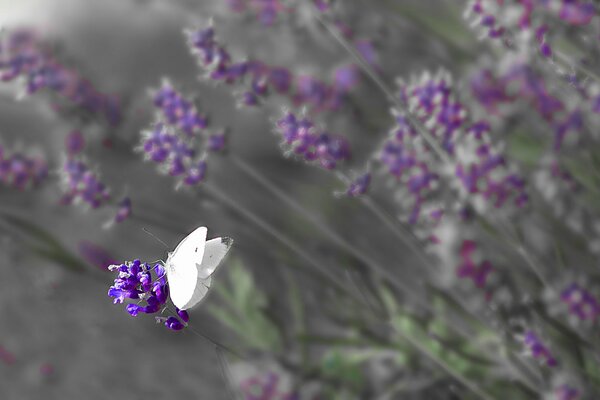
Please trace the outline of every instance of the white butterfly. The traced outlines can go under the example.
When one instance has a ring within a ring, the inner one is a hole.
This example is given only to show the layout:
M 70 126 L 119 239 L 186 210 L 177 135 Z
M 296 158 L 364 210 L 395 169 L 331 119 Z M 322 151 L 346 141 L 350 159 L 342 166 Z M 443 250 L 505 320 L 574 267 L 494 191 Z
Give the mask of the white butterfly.
M 204 298 L 211 284 L 211 276 L 227 253 L 233 242 L 232 238 L 220 237 L 206 241 L 207 227 L 199 227 L 180 242 L 174 251 L 169 254 L 165 266 L 168 281 L 170 289 L 170 296 L 174 305 L 181 310 L 189 309 Z

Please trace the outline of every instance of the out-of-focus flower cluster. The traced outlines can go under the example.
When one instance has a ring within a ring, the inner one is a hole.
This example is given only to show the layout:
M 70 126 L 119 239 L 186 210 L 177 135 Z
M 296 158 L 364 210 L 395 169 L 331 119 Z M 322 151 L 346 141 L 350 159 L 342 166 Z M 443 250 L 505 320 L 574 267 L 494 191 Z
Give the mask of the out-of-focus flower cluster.
M 285 1 L 279 0 L 226 0 L 226 2 L 231 11 L 238 13 L 250 13 L 256 15 L 259 21 L 266 26 L 272 26 L 280 15 L 280 14 L 292 12 L 293 8 L 286 6 Z
M 131 302 L 126 305 L 127 312 L 132 316 L 136 316 L 140 313 L 153 314 L 159 313 L 163 314 L 167 306 L 167 301 L 169 297 L 169 287 L 166 278 L 166 272 L 162 264 L 156 264 L 152 267 L 148 264 L 137 259 L 118 265 L 110 265 L 109 270 L 117 272 L 117 277 L 108 292 L 108 296 L 113 298 L 115 304 L 120 304 L 128 300 L 138 301 L 135 303 Z M 176 309 L 177 316 L 162 317 L 156 317 L 157 322 L 161 322 L 168 328 L 176 331 L 181 330 L 186 326 L 189 319 L 187 312 Z
M 550 350 L 543 342 L 536 333 L 530 330 L 526 332 L 523 338 L 523 343 L 525 347 L 526 352 L 539 361 L 549 367 L 555 367 L 559 364 L 556 359 L 552 354 Z
M 542 76 L 534 71 L 530 66 L 519 62 L 515 62 L 504 67 L 502 71 L 495 73 L 489 69 L 485 69 L 478 72 L 471 81 L 473 94 L 484 108 L 493 115 L 501 116 L 508 113 L 507 107 L 513 104 L 518 105 L 524 102 L 533 107 L 538 114 L 550 127 L 554 133 L 554 149 L 559 151 L 568 135 L 580 132 L 583 126 L 583 118 L 581 110 L 575 106 L 579 103 L 574 101 L 566 103 L 560 99 L 558 95 L 552 94 Z
M 344 137 L 330 134 L 319 129 L 310 119 L 305 116 L 299 116 L 292 112 L 287 111 L 276 123 L 276 132 L 282 136 L 284 146 L 290 153 L 298 156 L 307 162 L 313 162 L 327 169 L 335 169 L 339 163 L 350 158 L 350 145 Z
M 588 320 L 594 322 L 600 314 L 600 304 L 595 296 L 589 291 L 577 283 L 572 283 L 562 291 L 560 297 L 562 302 L 568 306 L 570 313 L 579 319 L 584 321 Z
M 281 392 L 280 385 L 280 378 L 276 373 L 270 372 L 253 376 L 244 381 L 240 384 L 240 388 L 244 397 L 244 400 L 299 400 L 299 396 L 293 393 Z
M 0 80 L 7 82 L 17 79 L 21 80 L 26 94 L 30 95 L 45 89 L 66 100 L 89 113 L 101 115 L 113 126 L 119 123 L 121 117 L 118 100 L 114 97 L 100 92 L 74 69 L 63 64 L 57 60 L 50 50 L 50 46 L 40 40 L 32 31 L 22 29 L 4 33 L 0 46 Z
M 307 75 L 294 75 L 289 69 L 282 67 L 272 66 L 257 60 L 234 61 L 232 57 L 225 47 L 220 44 L 216 37 L 214 27 L 210 26 L 202 29 L 188 32 L 188 43 L 203 70 L 207 79 L 235 86 L 239 91 L 239 103 L 244 106 L 255 106 L 272 93 L 277 93 L 288 97 L 294 106 L 306 106 L 315 111 L 340 109 L 347 94 L 358 82 L 359 73 L 356 67 L 352 65 L 348 65 L 337 68 L 333 73 L 333 83 L 329 84 L 317 78 Z
M 86 204 L 92 208 L 98 208 L 108 203 L 111 198 L 110 192 L 106 185 L 101 181 L 97 173 L 90 168 L 84 158 L 80 157 L 75 158 L 73 157 L 66 160 L 61 171 L 61 181 L 64 193 L 60 203 L 65 204 L 70 204 L 77 203 Z
M 547 37 L 551 32 L 550 28 L 557 25 L 557 19 L 567 25 L 576 26 L 587 25 L 597 13 L 597 6 L 592 2 L 584 0 L 552 0 L 546 1 L 524 0 L 471 0 L 467 6 L 465 13 L 466 17 L 472 21 L 472 25 L 482 32 L 482 36 L 486 36 L 493 39 L 500 40 L 508 46 L 527 44 L 533 39 L 536 43 L 541 54 L 545 57 L 552 57 L 552 48 Z
M 157 123 L 152 130 L 146 130 L 142 132 L 142 148 L 146 158 L 154 163 L 158 164 L 160 171 L 174 177 L 180 177 L 182 183 L 189 186 L 193 186 L 203 181 L 206 171 L 207 165 L 203 156 L 198 156 L 196 149 L 190 143 L 168 127 L 161 123 Z
M 154 95 L 154 105 L 161 112 L 162 116 L 167 123 L 176 127 L 189 136 L 197 134 L 207 127 L 207 119 L 199 114 L 192 102 L 186 99 L 171 86 L 168 82 L 164 82 L 162 86 L 158 89 Z
M 144 154 L 146 159 L 151 161 L 159 166 L 159 171 L 174 177 L 178 177 L 180 183 L 186 186 L 194 186 L 204 181 L 207 169 L 206 152 L 225 152 L 227 147 L 227 137 L 224 129 L 218 129 L 212 133 L 208 131 L 209 126 L 207 117 L 200 114 L 192 102 L 175 89 L 172 84 L 165 80 L 160 88 L 153 92 L 153 101 L 158 115 L 156 123 L 151 128 L 141 132 L 141 144 L 140 149 Z
M 27 155 L 21 152 L 11 151 L 4 145 L 0 144 L 0 182 L 5 186 L 20 190 L 26 190 L 38 186 L 48 175 L 48 168 L 46 160 L 40 156 Z

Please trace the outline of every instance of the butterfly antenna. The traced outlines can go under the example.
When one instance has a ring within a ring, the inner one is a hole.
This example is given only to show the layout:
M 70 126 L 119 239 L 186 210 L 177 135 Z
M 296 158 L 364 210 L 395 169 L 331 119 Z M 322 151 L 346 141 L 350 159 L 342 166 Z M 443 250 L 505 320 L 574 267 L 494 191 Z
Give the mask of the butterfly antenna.
M 152 233 L 147 229 L 144 227 L 143 226 L 142 230 L 149 235 L 155 239 L 164 246 L 168 249 L 169 247 L 165 242 Z

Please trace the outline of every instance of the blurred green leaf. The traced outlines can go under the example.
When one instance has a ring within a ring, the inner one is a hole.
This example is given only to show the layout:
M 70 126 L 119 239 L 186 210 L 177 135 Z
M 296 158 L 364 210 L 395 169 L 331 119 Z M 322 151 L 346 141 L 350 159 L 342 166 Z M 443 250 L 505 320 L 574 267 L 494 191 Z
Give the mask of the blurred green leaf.
M 549 145 L 545 142 L 534 136 L 526 132 L 518 131 L 510 134 L 507 138 L 507 151 L 509 158 L 516 160 L 530 167 L 536 166 Z
M 230 328 L 252 349 L 279 352 L 282 347 L 282 340 L 280 331 L 275 323 L 266 315 L 267 298 L 255 285 L 251 274 L 239 260 L 235 260 L 229 269 L 229 285 L 214 285 L 215 290 L 224 304 L 220 306 L 210 304 L 207 309 L 215 318 Z

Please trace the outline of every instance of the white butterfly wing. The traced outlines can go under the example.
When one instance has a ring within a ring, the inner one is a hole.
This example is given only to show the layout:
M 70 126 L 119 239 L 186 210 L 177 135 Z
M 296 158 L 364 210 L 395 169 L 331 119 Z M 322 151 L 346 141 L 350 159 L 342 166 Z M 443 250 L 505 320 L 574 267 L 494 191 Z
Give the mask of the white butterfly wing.
M 206 242 L 203 259 L 201 264 L 198 269 L 198 279 L 207 279 L 212 275 L 223 259 L 229 250 L 233 243 L 232 239 L 227 237 L 212 239 Z
M 199 227 L 180 242 L 174 251 L 169 256 L 166 264 L 167 277 L 169 284 L 171 300 L 176 307 L 183 310 L 188 308 L 197 303 L 206 293 L 210 284 L 201 284 L 198 278 L 198 268 L 201 264 L 205 248 L 207 231 L 207 227 Z M 199 299 L 197 299 L 203 290 L 204 292 Z

